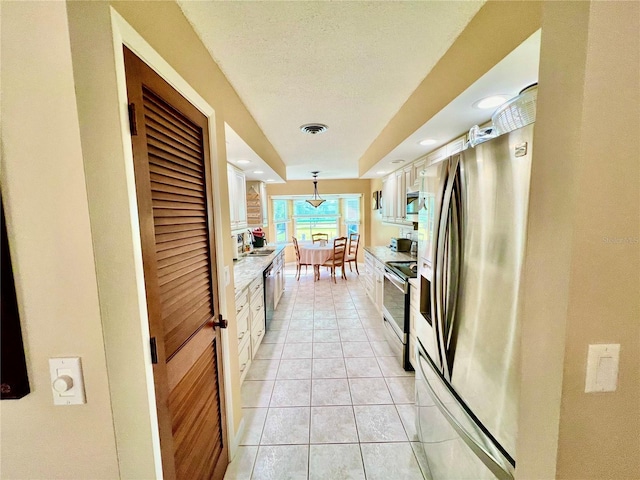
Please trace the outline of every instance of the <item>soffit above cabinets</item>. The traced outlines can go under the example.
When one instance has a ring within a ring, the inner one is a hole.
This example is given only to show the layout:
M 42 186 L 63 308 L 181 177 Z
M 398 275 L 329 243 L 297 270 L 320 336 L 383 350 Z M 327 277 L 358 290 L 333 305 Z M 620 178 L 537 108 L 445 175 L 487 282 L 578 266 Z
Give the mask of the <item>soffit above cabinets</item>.
M 333 2 L 316 1 L 298 2 L 246 2 L 178 1 L 180 7 L 287 167 L 287 179 L 310 179 L 310 171 L 321 170 L 323 179 L 358 178 L 358 160 L 483 5 L 485 1 Z M 302 134 L 298 127 L 313 122 L 329 125 L 327 132 L 315 135 Z

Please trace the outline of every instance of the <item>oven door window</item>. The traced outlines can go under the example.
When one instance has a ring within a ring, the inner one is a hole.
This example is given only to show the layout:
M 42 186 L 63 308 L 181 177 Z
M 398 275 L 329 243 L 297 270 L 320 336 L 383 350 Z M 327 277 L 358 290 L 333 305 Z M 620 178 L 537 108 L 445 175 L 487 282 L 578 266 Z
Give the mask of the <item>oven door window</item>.
M 406 296 L 403 290 L 399 289 L 388 277 L 388 273 L 384 276 L 383 295 L 383 306 L 391 318 L 387 318 L 396 325 L 400 332 L 406 333 L 405 330 L 405 312 Z

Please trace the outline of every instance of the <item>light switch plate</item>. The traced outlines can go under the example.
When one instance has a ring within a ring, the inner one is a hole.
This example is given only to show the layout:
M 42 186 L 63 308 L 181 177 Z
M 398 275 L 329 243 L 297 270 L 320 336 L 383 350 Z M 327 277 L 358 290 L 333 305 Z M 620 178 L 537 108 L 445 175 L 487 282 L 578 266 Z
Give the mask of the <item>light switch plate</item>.
M 80 357 L 69 357 L 67 358 L 53 358 L 49 359 L 49 363 L 51 383 L 51 389 L 54 401 L 54 405 L 74 405 L 86 403 L 82 370 Z M 67 381 L 71 380 L 70 388 L 65 391 L 59 392 L 54 386 L 54 384 L 59 387 L 65 383 L 62 379 Z
M 230 283 L 230 271 L 229 266 L 225 266 L 224 269 L 225 282 L 225 286 L 228 286 Z
M 618 375 L 620 344 L 591 344 L 588 351 L 585 393 L 596 392 L 611 392 L 617 390 L 617 379 Z

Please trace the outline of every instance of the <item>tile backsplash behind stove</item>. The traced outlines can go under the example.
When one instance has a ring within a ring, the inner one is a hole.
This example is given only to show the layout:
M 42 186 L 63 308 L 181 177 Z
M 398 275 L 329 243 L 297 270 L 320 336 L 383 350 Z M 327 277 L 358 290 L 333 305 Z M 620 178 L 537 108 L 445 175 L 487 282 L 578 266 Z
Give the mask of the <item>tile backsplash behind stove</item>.
M 410 239 L 414 241 L 418 241 L 418 231 L 410 227 L 400 227 L 399 230 L 399 235 L 397 235 L 401 238 L 406 238 Z

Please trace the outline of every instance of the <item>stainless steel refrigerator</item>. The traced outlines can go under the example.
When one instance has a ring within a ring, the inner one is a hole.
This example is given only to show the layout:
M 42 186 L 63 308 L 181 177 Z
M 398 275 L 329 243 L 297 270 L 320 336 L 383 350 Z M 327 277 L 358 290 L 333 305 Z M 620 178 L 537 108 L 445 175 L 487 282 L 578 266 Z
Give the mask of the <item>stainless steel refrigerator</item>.
M 416 350 L 416 393 L 418 433 L 434 480 L 455 479 L 513 478 L 516 456 L 519 371 L 519 295 L 526 234 L 533 128 L 531 124 L 475 146 L 429 167 L 424 171 L 419 218 L 421 302 L 422 315 L 418 320 L 418 344 Z

